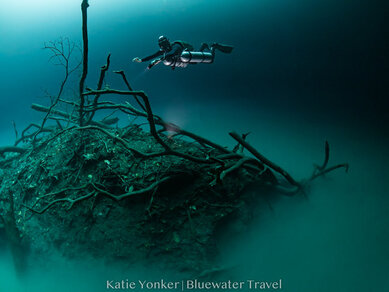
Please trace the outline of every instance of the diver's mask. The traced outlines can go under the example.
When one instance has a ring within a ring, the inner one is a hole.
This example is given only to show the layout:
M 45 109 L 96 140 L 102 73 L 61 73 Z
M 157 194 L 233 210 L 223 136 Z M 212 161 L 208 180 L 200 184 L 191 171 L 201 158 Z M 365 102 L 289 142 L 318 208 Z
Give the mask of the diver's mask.
M 164 36 L 160 36 L 158 40 L 159 47 L 164 51 L 166 52 L 171 50 L 171 45 L 169 40 Z

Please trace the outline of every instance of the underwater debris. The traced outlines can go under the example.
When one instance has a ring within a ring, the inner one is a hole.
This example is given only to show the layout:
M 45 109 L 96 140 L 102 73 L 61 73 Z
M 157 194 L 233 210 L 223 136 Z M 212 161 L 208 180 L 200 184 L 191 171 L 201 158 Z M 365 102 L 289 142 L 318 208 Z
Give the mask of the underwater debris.
M 103 88 L 106 73 L 110 66 L 110 53 L 105 64 L 101 69 L 96 89 L 85 88 L 88 64 L 88 40 L 86 19 L 88 2 L 84 0 L 82 4 L 83 29 L 83 44 L 82 75 L 79 86 L 80 90 L 76 101 L 63 99 L 62 95 L 69 76 L 80 65 L 70 68 L 69 61 L 73 48 L 67 40 L 47 46 L 64 66 L 65 74 L 58 93 L 49 107 L 33 104 L 32 109 L 46 113 L 41 124 L 30 124 L 16 140 L 14 146 L 0 148 L 0 168 L 4 172 L 0 192 L 0 215 L 4 218 L 12 218 L 9 225 L 14 229 L 7 237 L 17 256 L 19 244 L 28 245 L 32 253 L 49 255 L 55 250 L 70 258 L 100 258 L 109 261 L 124 260 L 128 265 L 140 263 L 198 273 L 214 269 L 212 261 L 217 253 L 217 233 L 234 220 L 248 220 L 254 210 L 250 207 L 256 199 L 243 190 L 251 184 L 259 184 L 270 190 L 281 189 L 290 196 L 304 190 L 306 184 L 322 175 L 338 168 L 348 168 L 347 163 L 328 167 L 329 147 L 326 143 L 324 164 L 316 167 L 311 177 L 303 182 L 298 182 L 287 172 L 261 154 L 246 141 L 246 134 L 229 133 L 239 144 L 231 150 L 164 120 L 153 112 L 148 96 L 142 91 L 134 91 L 130 85 L 124 71 L 115 71 L 123 80 L 127 90 Z M 120 128 L 117 123 L 119 118 L 109 115 L 105 118 L 96 121 L 96 113 L 104 110 L 118 111 L 135 118 L 139 117 L 147 119 L 148 131 L 143 130 L 141 125 L 130 123 Z M 103 96 L 122 95 L 133 98 L 134 102 L 118 103 L 108 100 L 100 101 Z M 71 106 L 70 112 L 62 111 L 60 105 Z M 244 155 L 243 149 L 248 150 L 253 156 Z M 54 122 L 49 126 L 45 125 L 50 121 Z M 175 133 L 168 136 L 166 132 Z

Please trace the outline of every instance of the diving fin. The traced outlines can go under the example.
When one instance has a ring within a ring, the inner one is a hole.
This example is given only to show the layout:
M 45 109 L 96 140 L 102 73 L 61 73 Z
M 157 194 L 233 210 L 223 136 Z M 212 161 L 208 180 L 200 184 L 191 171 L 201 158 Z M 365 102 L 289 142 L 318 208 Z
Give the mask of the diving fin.
M 228 53 L 227 54 L 231 53 L 234 47 L 232 46 L 216 43 L 211 46 L 218 50 L 224 53 Z

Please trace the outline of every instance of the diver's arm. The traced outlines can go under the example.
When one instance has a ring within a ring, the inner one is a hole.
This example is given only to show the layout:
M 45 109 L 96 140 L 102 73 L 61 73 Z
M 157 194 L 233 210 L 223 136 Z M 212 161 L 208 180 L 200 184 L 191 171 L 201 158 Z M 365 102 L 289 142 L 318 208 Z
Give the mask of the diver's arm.
M 151 62 L 148 66 L 147 69 L 149 69 L 149 70 L 154 66 L 160 63 L 163 59 L 162 57 L 157 59 L 156 59 Z
M 141 59 L 141 62 L 145 62 L 151 60 L 164 54 L 165 53 L 161 50 L 158 51 L 152 55 Z
M 168 59 L 172 57 L 174 57 L 181 54 L 183 50 L 183 47 L 179 44 L 175 44 L 171 47 L 173 48 L 167 53 L 166 52 L 165 58 Z

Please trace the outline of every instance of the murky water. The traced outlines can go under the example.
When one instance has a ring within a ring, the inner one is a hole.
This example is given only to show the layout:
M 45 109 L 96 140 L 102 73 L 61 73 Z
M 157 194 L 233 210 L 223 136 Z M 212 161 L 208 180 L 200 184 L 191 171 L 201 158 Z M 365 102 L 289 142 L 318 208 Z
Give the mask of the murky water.
M 340 169 L 314 181 L 306 196 L 282 197 L 266 206 L 257 206 L 263 211 L 246 233 L 224 242 L 219 263 L 233 268 L 229 275 L 237 280 L 258 279 L 268 281 L 283 280 L 283 292 L 340 291 L 344 292 L 389 291 L 389 197 L 389 163 L 387 130 L 388 94 L 387 88 L 388 48 L 383 42 L 388 34 L 384 5 L 373 2 L 351 1 L 256 1 L 249 0 L 235 1 L 148 1 L 91 2 L 89 18 L 90 40 L 90 70 L 87 85 L 94 88 L 108 52 L 112 53 L 112 70 L 125 70 L 133 87 L 147 91 L 155 113 L 189 130 L 231 147 L 235 143 L 228 135 L 228 131 L 249 132 L 248 141 L 267 157 L 286 169 L 298 180 L 311 175 L 313 163 L 319 163 L 323 160 L 324 141 L 328 140 L 331 146 L 330 164 L 345 162 L 350 164 L 349 174 Z M 32 121 L 39 121 L 41 115 L 29 109 L 31 103 L 48 104 L 46 93 L 55 94 L 63 74 L 62 69 L 47 63 L 50 54 L 41 49 L 44 42 L 67 36 L 80 44 L 80 21 L 79 0 L 38 8 L 27 1 L 4 2 L 0 11 L 0 145 L 11 145 L 14 140 L 13 119 L 19 131 Z M 0 292 L 37 291 L 106 291 L 106 280 L 175 277 L 163 271 L 152 271 L 143 267 L 130 271 L 97 263 L 68 262 L 62 259 L 46 265 L 34 265 L 21 279 L 15 275 L 10 254 L 4 249 L 0 254 Z M 145 65 L 130 63 L 132 57 L 150 54 L 157 50 L 156 39 L 161 34 L 190 41 L 197 47 L 203 42 L 225 42 L 235 45 L 234 54 L 217 56 L 214 64 L 173 71 L 158 67 L 146 72 Z M 106 84 L 113 88 L 123 88 L 123 84 L 109 71 Z M 79 76 L 73 75 L 65 97 L 73 96 Z
M 208 105 L 209 112 L 203 110 L 204 105 L 185 106 L 188 116 L 195 116 L 201 108 L 203 120 L 187 123 L 187 129 L 197 128 L 201 134 L 214 136 L 223 144 L 233 143 L 226 133 L 229 129 L 253 131 L 248 141 L 270 158 L 288 170 L 298 179 L 306 177 L 311 173 L 313 163 L 320 163 L 323 157 L 323 141 L 325 136 L 331 143 L 331 162 L 336 163 L 345 161 L 350 163 L 350 170 L 347 174 L 342 170 L 336 171 L 314 182 L 308 192 L 308 196 L 284 197 L 271 203 L 271 208 L 260 206 L 264 211 L 250 231 L 237 238 L 233 238 L 223 246 L 221 261 L 223 265 L 233 267 L 234 278 L 242 280 L 253 279 L 272 281 L 282 278 L 284 291 L 380 291 L 384 287 L 388 287 L 388 248 L 389 236 L 387 232 L 388 186 L 386 179 L 389 175 L 387 166 L 389 161 L 383 137 L 378 137 L 373 133 L 361 133 L 357 131 L 347 131 L 343 128 L 317 124 L 307 124 L 302 117 L 296 116 L 295 123 L 289 123 L 281 113 L 261 116 L 261 112 L 226 106 L 215 119 L 211 109 L 217 108 L 218 104 Z M 55 267 L 44 268 L 32 267 L 23 280 L 18 280 L 13 272 L 10 256 L 6 253 L 1 256 L 1 282 L 6 291 L 71 291 L 104 291 L 105 280 L 120 275 L 118 278 L 137 280 L 151 271 L 123 271 L 118 267 L 112 268 L 101 265 L 91 267 L 88 263 L 60 263 Z M 156 278 L 166 276 L 165 272 L 154 271 Z M 240 120 L 228 118 L 232 115 L 242 116 Z

